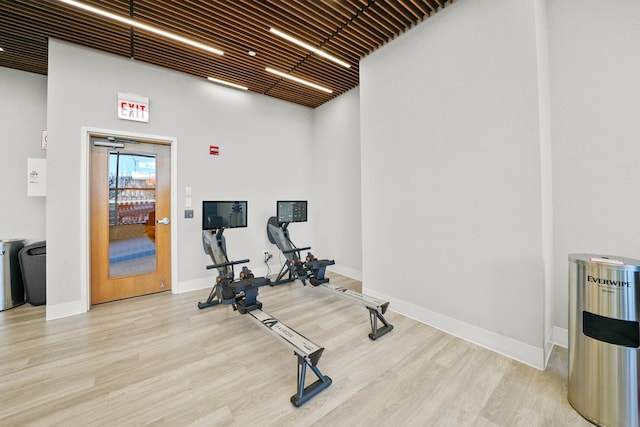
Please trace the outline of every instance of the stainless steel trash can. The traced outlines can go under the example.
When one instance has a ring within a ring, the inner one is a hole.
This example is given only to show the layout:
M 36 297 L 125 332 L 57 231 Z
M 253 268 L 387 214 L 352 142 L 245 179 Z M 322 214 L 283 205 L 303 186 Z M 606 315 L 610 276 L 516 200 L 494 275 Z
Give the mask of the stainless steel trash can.
M 639 426 L 639 366 L 638 349 L 640 345 L 640 291 L 640 260 L 618 257 L 587 254 L 570 254 L 569 259 L 569 372 L 568 401 L 584 417 L 595 424 L 611 427 L 620 426 L 628 427 Z
M 18 253 L 24 246 L 26 240 L 14 239 L 0 240 L 0 276 L 2 279 L 0 286 L 0 311 L 12 308 L 25 303 L 25 295 L 21 271 L 19 263 Z

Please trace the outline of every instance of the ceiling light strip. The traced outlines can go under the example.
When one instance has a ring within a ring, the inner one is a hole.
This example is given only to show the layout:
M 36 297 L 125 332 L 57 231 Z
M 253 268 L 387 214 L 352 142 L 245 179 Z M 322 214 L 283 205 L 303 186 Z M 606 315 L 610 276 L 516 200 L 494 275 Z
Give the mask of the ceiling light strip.
M 233 83 L 218 79 L 212 77 L 208 77 L 207 79 L 212 82 L 224 85 L 238 89 L 244 90 L 248 90 L 248 87 L 247 87 Z
M 142 30 L 200 49 L 218 55 L 223 55 L 224 52 L 216 48 L 176 34 L 148 25 L 137 21 L 133 19 L 112 13 L 102 9 L 91 6 L 90 5 L 73 0 L 58 0 L 61 2 L 89 12 Z
M 268 72 L 293 81 L 316 89 L 330 94 L 334 91 L 324 87 L 307 81 L 293 76 L 277 70 L 268 67 L 264 69 Z
M 339 59 L 321 50 L 314 47 L 291 36 L 276 29 L 270 27 L 270 32 L 282 38 L 300 46 L 325 58 L 347 68 L 352 66 L 346 62 Z

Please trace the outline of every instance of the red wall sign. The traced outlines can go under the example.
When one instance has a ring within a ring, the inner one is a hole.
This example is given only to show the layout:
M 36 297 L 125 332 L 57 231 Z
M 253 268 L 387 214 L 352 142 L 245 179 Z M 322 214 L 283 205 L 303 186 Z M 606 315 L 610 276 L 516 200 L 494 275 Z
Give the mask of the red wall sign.
M 126 93 L 118 93 L 118 117 L 119 119 L 143 122 L 149 122 L 149 98 L 134 94 Z
M 210 155 L 219 155 L 219 146 L 215 146 L 211 145 L 210 148 Z

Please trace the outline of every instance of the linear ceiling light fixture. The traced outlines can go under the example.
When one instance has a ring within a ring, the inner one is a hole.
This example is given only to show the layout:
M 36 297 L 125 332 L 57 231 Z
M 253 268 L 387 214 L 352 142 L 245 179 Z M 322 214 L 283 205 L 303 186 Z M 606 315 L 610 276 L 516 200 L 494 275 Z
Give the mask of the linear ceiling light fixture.
M 303 84 L 324 92 L 328 93 L 332 93 L 333 91 L 329 89 L 324 87 L 307 81 L 290 75 L 280 71 L 268 67 L 264 69 L 270 73 L 275 74 L 286 79 L 288 79 L 298 83 Z
M 282 38 L 300 46 L 321 56 L 329 60 L 334 62 L 347 68 L 352 66 L 346 62 L 339 59 L 327 53 L 308 44 L 297 39 L 274 28 L 270 28 L 270 32 Z
M 219 55 L 223 55 L 224 52 L 216 48 L 158 28 L 142 23 L 133 19 L 112 13 L 102 9 L 91 6 L 90 5 L 73 0 L 58 0 L 64 3 L 89 12 L 142 30 L 182 43 L 205 51 Z
M 238 89 L 244 90 L 248 90 L 248 87 L 247 87 L 233 83 L 218 79 L 212 77 L 208 77 L 207 79 L 212 82 L 224 85 Z

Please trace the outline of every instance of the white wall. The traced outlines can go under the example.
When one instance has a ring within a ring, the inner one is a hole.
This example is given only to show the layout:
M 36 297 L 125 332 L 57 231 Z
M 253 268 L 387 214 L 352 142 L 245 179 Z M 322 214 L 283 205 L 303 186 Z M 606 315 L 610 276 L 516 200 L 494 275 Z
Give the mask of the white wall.
M 363 214 L 363 279 L 364 291 L 391 299 L 393 309 L 540 368 L 544 365 L 544 285 L 541 164 L 537 30 L 534 0 L 480 0 L 458 1 L 361 61 L 362 210 Z
M 638 164 L 640 152 L 640 3 L 636 0 L 620 0 L 606 7 L 596 0 L 548 0 L 552 115 L 555 248 L 555 290 L 554 324 L 565 330 L 568 326 L 568 254 L 575 253 L 607 254 L 640 259 L 640 223 L 636 209 L 640 204 L 638 195 L 640 179 Z
M 317 257 L 334 259 L 337 264 L 329 269 L 344 275 L 361 280 L 362 276 L 362 259 L 360 155 L 359 88 L 356 88 L 315 109 L 313 115 L 313 140 L 312 157 L 308 167 L 313 175 L 309 217 L 309 224 L 315 232 L 312 242 L 308 246 L 312 246 L 312 251 Z M 290 225 L 289 230 L 293 241 L 301 247 L 304 242 L 295 241 L 296 231 L 302 225 Z
M 27 197 L 27 158 L 46 158 L 46 151 L 41 149 L 41 131 L 46 128 L 46 95 L 47 81 L 46 76 L 0 67 L 0 128 L 2 132 L 0 164 L 0 174 L 2 205 L 0 212 L 0 239 L 25 238 L 27 244 L 45 239 L 45 197 Z
M 82 311 L 81 290 L 86 284 L 79 265 L 84 256 L 78 247 L 83 231 L 80 225 L 81 130 L 82 126 L 173 137 L 178 139 L 178 166 L 174 172 L 178 177 L 177 193 L 179 218 L 173 218 L 172 227 L 178 227 L 178 275 L 178 286 L 185 290 L 210 285 L 214 276 L 204 268 L 211 261 L 203 254 L 200 235 L 201 201 L 207 199 L 248 199 L 249 228 L 226 231 L 228 253 L 231 258 L 252 258 L 251 268 L 257 273 L 263 272 L 262 251 L 270 246 L 266 234 L 266 221 L 275 211 L 275 203 L 278 198 L 311 198 L 312 187 L 302 178 L 309 172 L 303 159 L 308 159 L 312 151 L 312 110 L 256 94 L 221 87 L 200 79 L 130 60 L 101 53 L 55 40 L 49 40 L 49 83 L 47 117 L 49 132 L 49 192 L 47 204 L 47 314 L 48 318 Z M 150 98 L 150 120 L 148 124 L 118 120 L 116 114 L 117 92 L 136 93 Z M 192 187 L 195 219 L 183 219 L 186 186 Z M 209 145 L 220 146 L 220 157 L 209 156 Z

